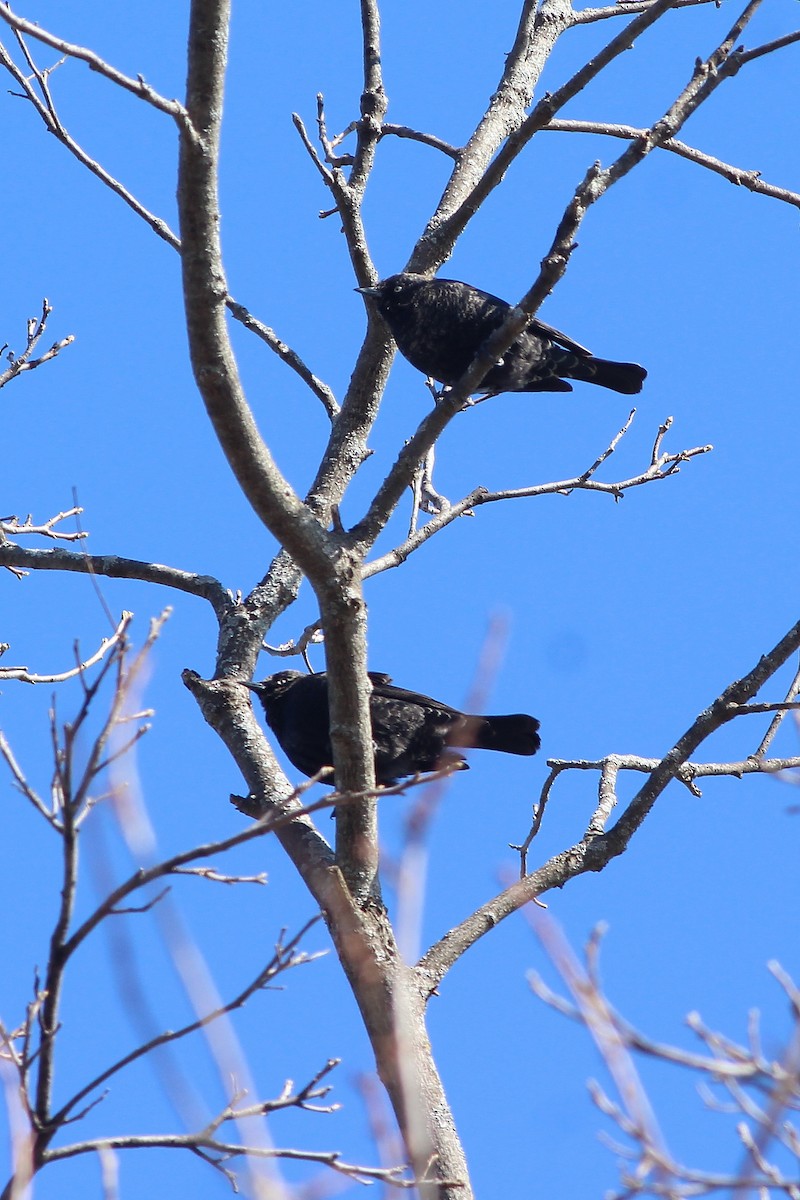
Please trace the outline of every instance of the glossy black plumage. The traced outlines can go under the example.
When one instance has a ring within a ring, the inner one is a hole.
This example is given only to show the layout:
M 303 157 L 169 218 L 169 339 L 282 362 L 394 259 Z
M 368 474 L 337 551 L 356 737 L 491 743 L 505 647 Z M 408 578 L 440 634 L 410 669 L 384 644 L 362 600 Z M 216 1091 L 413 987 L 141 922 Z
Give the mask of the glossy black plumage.
M 497 297 L 459 281 L 402 273 L 379 282 L 375 287 L 356 289 L 371 298 L 392 332 L 400 352 L 424 374 L 446 385 L 454 385 L 468 368 L 481 347 L 504 320 L 511 306 Z M 647 373 L 639 364 L 595 358 L 590 351 L 557 330 L 534 318 L 498 363 L 488 371 L 475 392 L 492 394 L 509 391 L 572 391 L 568 378 L 591 383 L 625 394 L 639 393 Z
M 373 689 L 370 706 L 375 754 L 376 781 L 382 785 L 392 785 L 404 777 L 455 761 L 466 767 L 466 761 L 454 748 L 474 747 L 530 756 L 539 748 L 538 721 L 529 715 L 483 716 L 464 714 L 427 696 L 393 686 L 388 675 L 370 672 Z M 306 675 L 289 669 L 248 687 L 259 696 L 268 722 L 291 763 L 308 777 L 333 761 L 329 732 L 327 674 Z

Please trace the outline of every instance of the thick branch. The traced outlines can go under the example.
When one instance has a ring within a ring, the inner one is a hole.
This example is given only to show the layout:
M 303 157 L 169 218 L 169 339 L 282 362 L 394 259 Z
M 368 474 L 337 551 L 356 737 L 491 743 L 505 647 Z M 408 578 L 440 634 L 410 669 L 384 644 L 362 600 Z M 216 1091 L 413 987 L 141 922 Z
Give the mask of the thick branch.
M 524 120 L 524 107 L 511 127 L 494 131 L 483 124 L 483 138 L 486 143 L 478 157 L 474 157 L 473 137 L 454 172 L 437 210 L 419 241 L 409 263 L 409 270 L 429 271 L 448 257 L 458 237 L 485 199 L 500 182 L 508 169 L 536 132 L 549 122 L 555 113 L 592 81 L 610 62 L 629 49 L 635 39 L 675 4 L 677 0 L 656 0 L 565 84 L 540 102 Z M 529 88 L 524 103 L 528 104 L 538 76 L 557 38 L 572 22 L 573 14 L 570 5 L 559 0 L 545 0 L 529 33 L 537 57 L 528 61 L 535 74 L 526 80 Z M 523 22 L 532 6 L 526 4 Z M 465 174 L 464 161 L 469 164 L 469 173 Z M 503 146 L 493 154 L 504 138 Z
M 505 62 L 503 73 L 486 112 L 458 158 L 439 203 L 410 259 L 408 269 L 422 272 L 432 270 L 447 258 L 455 242 L 455 235 L 450 236 L 452 214 L 460 208 L 484 175 L 486 168 L 500 145 L 519 128 L 545 64 L 558 38 L 569 26 L 573 15 L 569 0 L 544 0 L 539 7 L 534 0 L 525 0 L 513 46 Z
M 284 480 L 259 434 L 242 389 L 224 318 L 227 291 L 220 247 L 217 172 L 229 19 L 229 0 L 194 0 L 190 24 L 187 109 L 201 140 L 181 138 L 179 191 L 184 291 L 190 351 L 195 377 L 216 433 L 242 489 L 261 518 L 308 577 L 319 598 L 323 621 L 331 636 L 329 653 L 331 732 L 338 787 L 349 792 L 368 789 L 375 783 L 369 719 L 364 616 L 359 565 L 343 552 Z M 362 901 L 377 890 L 377 838 L 373 803 L 366 802 L 340 821 L 336 852 L 348 885 Z
M 255 512 L 311 578 L 321 576 L 330 565 L 331 548 L 325 532 L 283 478 L 260 435 L 244 395 L 225 321 L 225 307 L 228 295 L 219 236 L 218 175 L 219 140 L 223 106 L 230 9 L 229 0 L 194 0 L 191 10 L 188 53 L 187 110 L 195 136 L 181 135 L 178 194 L 185 307 L 190 356 L 197 385 L 218 439 L 239 484 Z

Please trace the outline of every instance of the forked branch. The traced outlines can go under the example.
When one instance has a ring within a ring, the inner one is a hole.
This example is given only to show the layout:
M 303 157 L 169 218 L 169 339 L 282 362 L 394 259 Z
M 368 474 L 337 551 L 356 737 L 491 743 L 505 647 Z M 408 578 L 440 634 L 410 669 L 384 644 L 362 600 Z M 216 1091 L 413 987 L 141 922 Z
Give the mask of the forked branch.
M 554 887 L 562 887 L 569 879 L 590 871 L 600 871 L 627 849 L 630 841 L 670 782 L 677 779 L 695 787 L 692 768 L 702 777 L 703 767 L 692 762 L 695 751 L 719 728 L 738 717 L 749 714 L 750 701 L 800 647 L 800 621 L 745 676 L 729 685 L 697 718 L 660 761 L 630 760 L 630 769 L 646 771 L 647 779 L 611 828 L 606 827 L 616 803 L 616 778 L 621 756 L 611 756 L 592 766 L 601 771 L 599 802 L 580 841 L 561 852 L 487 902 L 448 933 L 424 955 L 415 968 L 426 987 L 435 988 L 449 969 L 470 946 L 501 920 Z M 772 766 L 781 770 L 796 759 L 763 761 L 755 756 L 736 764 L 705 764 L 707 775 L 765 772 Z M 569 766 L 554 762 L 541 799 L 546 803 L 554 778 Z M 785 713 L 795 707 L 792 699 L 767 706 Z M 592 769 L 586 764 L 570 764 L 579 769 Z M 533 833 L 538 828 L 535 817 Z

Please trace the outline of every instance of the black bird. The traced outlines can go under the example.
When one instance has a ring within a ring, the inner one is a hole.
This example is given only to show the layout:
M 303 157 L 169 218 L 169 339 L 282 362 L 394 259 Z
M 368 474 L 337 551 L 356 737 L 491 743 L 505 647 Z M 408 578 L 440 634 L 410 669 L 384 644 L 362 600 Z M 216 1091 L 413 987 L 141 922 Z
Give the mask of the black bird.
M 410 272 L 391 276 L 372 287 L 355 289 L 373 300 L 390 329 L 401 353 L 421 372 L 446 385 L 453 386 L 466 371 L 484 343 L 503 322 L 511 306 L 499 298 L 460 281 L 425 277 Z M 592 383 L 626 394 L 640 393 L 647 372 L 639 364 L 604 360 L 593 356 L 590 351 L 550 326 L 534 318 L 501 359 L 487 372 L 475 392 L 490 394 L 505 392 L 573 391 L 566 378 Z
M 483 716 L 465 714 L 427 696 L 394 686 L 389 675 L 369 672 L 373 688 L 370 700 L 376 780 L 379 785 L 393 785 L 405 776 L 434 769 L 447 763 L 467 769 L 463 755 L 451 749 L 474 747 L 521 755 L 534 755 L 540 746 L 539 721 L 529 715 Z M 269 724 L 291 763 L 308 777 L 333 762 L 329 730 L 327 673 L 307 675 L 288 669 L 248 687 L 259 696 Z

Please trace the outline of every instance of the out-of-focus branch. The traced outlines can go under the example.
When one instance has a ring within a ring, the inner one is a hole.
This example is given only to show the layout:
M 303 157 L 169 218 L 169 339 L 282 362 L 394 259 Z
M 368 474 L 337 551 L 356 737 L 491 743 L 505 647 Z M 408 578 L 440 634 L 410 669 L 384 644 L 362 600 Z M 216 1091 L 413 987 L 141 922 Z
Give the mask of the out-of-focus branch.
M 665 1196 L 675 1195 L 672 1157 L 643 1083 L 640 1078 L 624 1034 L 618 1027 L 612 1007 L 598 986 L 596 954 L 590 953 L 587 969 L 580 963 L 559 926 L 549 915 L 531 907 L 526 914 L 543 947 L 568 987 L 581 1019 L 600 1053 L 622 1101 L 619 1124 L 629 1135 L 634 1135 L 641 1149 L 641 1159 L 648 1164 L 647 1176 L 650 1183 Z
M 750 1045 L 741 1045 L 707 1028 L 694 1012 L 685 1021 L 707 1048 L 705 1056 L 655 1042 L 633 1029 L 614 1009 L 600 985 L 599 952 L 603 929 L 595 929 L 586 948 L 585 965 L 579 961 L 554 919 L 531 909 L 528 920 L 570 993 L 569 999 L 553 993 L 534 972 L 528 978 L 537 997 L 564 1015 L 583 1024 L 596 1043 L 620 1099 L 614 1101 L 596 1081 L 589 1081 L 589 1092 L 600 1111 L 614 1122 L 626 1141 L 617 1156 L 626 1164 L 621 1169 L 621 1189 L 612 1200 L 625 1200 L 632 1195 L 685 1197 L 756 1192 L 765 1197 L 779 1194 L 791 1199 L 800 1193 L 800 1180 L 766 1157 L 773 1142 L 795 1162 L 799 1143 L 791 1116 L 800 1105 L 800 1012 L 797 988 L 778 964 L 769 965 L 794 1010 L 795 1027 L 782 1054 L 769 1058 L 761 1050 L 757 1021 L 750 1020 Z M 740 1170 L 732 1175 L 699 1170 L 679 1162 L 667 1147 L 632 1051 L 700 1074 L 700 1091 L 708 1108 L 738 1118 L 735 1131 L 745 1151 Z M 714 1096 L 724 1088 L 724 1109 Z
M 105 748 L 112 733 L 125 718 L 123 710 L 130 691 L 166 618 L 165 613 L 160 619 L 152 622 L 145 642 L 129 667 L 125 669 L 125 646 L 120 642 L 102 665 L 94 682 L 84 684 L 84 696 L 76 719 L 63 727 L 60 742 L 53 713 L 52 721 L 55 773 L 51 790 L 53 798 L 51 824 L 60 832 L 62 851 L 62 878 L 59 906 L 51 935 L 47 964 L 41 991 L 44 997 L 38 1019 L 40 1034 L 36 1060 L 37 1076 L 34 1096 L 31 1103 L 33 1127 L 36 1131 L 32 1160 L 37 1169 L 42 1165 L 46 1151 L 58 1128 L 51 1123 L 53 1083 L 61 997 L 69 954 L 68 945 L 77 885 L 79 826 L 91 807 L 90 788 L 104 767 Z M 114 666 L 118 672 L 111 706 L 100 731 L 93 739 L 85 762 L 79 767 L 74 753 L 94 700 L 105 677 Z
M 30 318 L 27 323 L 26 342 L 26 349 L 18 357 L 9 351 L 7 357 L 10 365 L 0 373 L 0 388 L 24 372 L 32 370 L 56 357 L 61 351 L 74 342 L 74 335 L 69 335 L 53 344 L 49 349 L 36 358 L 31 358 L 45 331 L 48 319 L 52 312 L 52 307 L 46 298 L 42 301 L 42 312 L 38 318 Z M 8 343 L 0 349 L 1 354 L 8 350 Z

